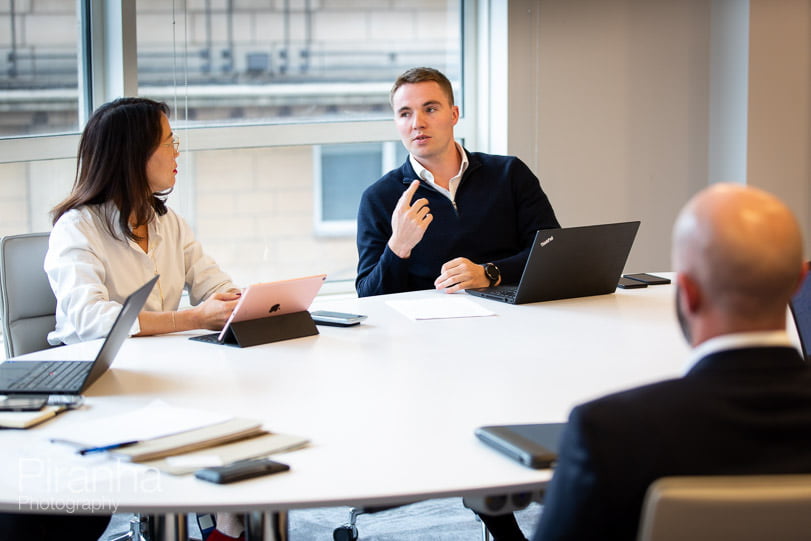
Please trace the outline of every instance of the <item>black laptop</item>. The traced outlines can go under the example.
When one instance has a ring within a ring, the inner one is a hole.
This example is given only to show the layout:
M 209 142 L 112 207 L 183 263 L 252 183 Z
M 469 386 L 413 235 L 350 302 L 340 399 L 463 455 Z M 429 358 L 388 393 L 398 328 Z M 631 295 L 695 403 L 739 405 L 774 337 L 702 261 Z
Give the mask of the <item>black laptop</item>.
M 109 333 L 103 343 L 94 361 L 82 360 L 24 361 L 9 360 L 0 364 L 0 394 L 80 394 L 107 371 L 128 335 L 131 328 L 147 299 L 158 278 L 157 274 L 127 298 Z
M 640 221 L 541 230 L 537 232 L 521 278 L 518 285 L 504 285 L 466 290 L 469 294 L 514 304 L 520 304 L 605 294 L 614 292 L 635 238 Z

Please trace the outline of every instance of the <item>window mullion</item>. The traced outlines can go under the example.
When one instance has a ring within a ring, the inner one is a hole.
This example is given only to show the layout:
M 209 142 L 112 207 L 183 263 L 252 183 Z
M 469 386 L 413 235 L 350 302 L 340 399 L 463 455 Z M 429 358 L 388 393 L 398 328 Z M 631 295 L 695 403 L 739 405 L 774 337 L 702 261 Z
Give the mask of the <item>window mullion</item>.
M 91 34 L 91 43 L 89 49 L 91 63 L 90 76 L 90 111 L 107 102 L 118 97 L 138 95 L 137 73 L 136 2 L 129 0 L 85 0 L 89 5 L 89 26 Z

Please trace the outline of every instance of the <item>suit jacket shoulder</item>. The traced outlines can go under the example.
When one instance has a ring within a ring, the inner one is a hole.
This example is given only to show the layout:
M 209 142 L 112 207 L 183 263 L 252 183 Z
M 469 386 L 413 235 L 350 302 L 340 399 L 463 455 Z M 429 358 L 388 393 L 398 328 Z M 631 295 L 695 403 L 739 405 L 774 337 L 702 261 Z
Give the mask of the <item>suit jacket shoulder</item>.
M 544 513 L 535 540 L 568 539 L 635 539 L 645 491 L 654 480 L 664 476 L 687 475 L 811 472 L 811 453 L 806 452 L 811 444 L 811 368 L 793 348 L 751 348 L 718 353 L 701 360 L 685 377 L 663 381 L 606 396 L 574 408 L 562 440 L 559 461 L 547 494 Z

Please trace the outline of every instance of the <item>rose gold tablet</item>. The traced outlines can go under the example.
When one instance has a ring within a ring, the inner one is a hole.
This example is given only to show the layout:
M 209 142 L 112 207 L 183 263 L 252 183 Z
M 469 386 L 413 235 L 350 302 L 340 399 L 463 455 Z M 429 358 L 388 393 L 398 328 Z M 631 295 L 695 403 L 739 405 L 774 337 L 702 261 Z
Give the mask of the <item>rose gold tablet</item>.
M 232 322 L 236 322 L 293 313 L 307 310 L 317 294 L 326 278 L 324 274 L 272 282 L 253 284 L 244 289 L 240 299 L 217 339 L 222 341 L 226 331 Z

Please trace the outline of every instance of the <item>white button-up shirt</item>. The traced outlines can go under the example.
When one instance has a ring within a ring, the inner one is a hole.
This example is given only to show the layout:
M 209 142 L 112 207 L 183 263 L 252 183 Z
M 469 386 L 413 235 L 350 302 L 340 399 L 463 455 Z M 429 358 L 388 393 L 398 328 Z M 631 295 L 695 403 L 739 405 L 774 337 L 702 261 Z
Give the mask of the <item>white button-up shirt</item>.
M 111 236 L 101 212 L 110 212 L 113 224 L 118 225 L 118 211 L 110 203 L 100 206 L 87 206 L 69 211 L 59 218 L 52 231 L 44 267 L 57 300 L 56 329 L 48 335 L 48 342 L 54 345 L 74 343 L 104 337 L 109 332 L 125 298 L 158 273 L 160 277 L 145 304 L 144 311 L 173 311 L 178 309 L 184 288 L 188 289 L 191 304 L 196 305 L 215 293 L 236 287 L 213 259 L 205 255 L 187 223 L 170 208 L 165 215 L 155 218 L 148 226 L 148 249 L 146 253 L 134 241 Z M 137 320 L 129 334 L 137 334 L 140 330 Z
M 721 351 L 757 347 L 795 347 L 791 342 L 786 331 L 780 330 L 776 331 L 764 331 L 726 334 L 712 338 L 703 342 L 693 349 L 687 361 L 684 372 L 687 373 L 699 361 L 706 356 Z
M 411 153 L 409 158 L 412 166 L 419 177 L 433 186 L 436 190 L 444 195 L 455 205 L 455 196 L 462 177 L 469 164 L 467 155 L 461 145 L 457 142 L 455 142 L 456 147 L 462 160 L 457 174 L 449 180 L 449 185 L 447 190 L 436 183 L 432 173 L 418 162 L 416 158 Z

